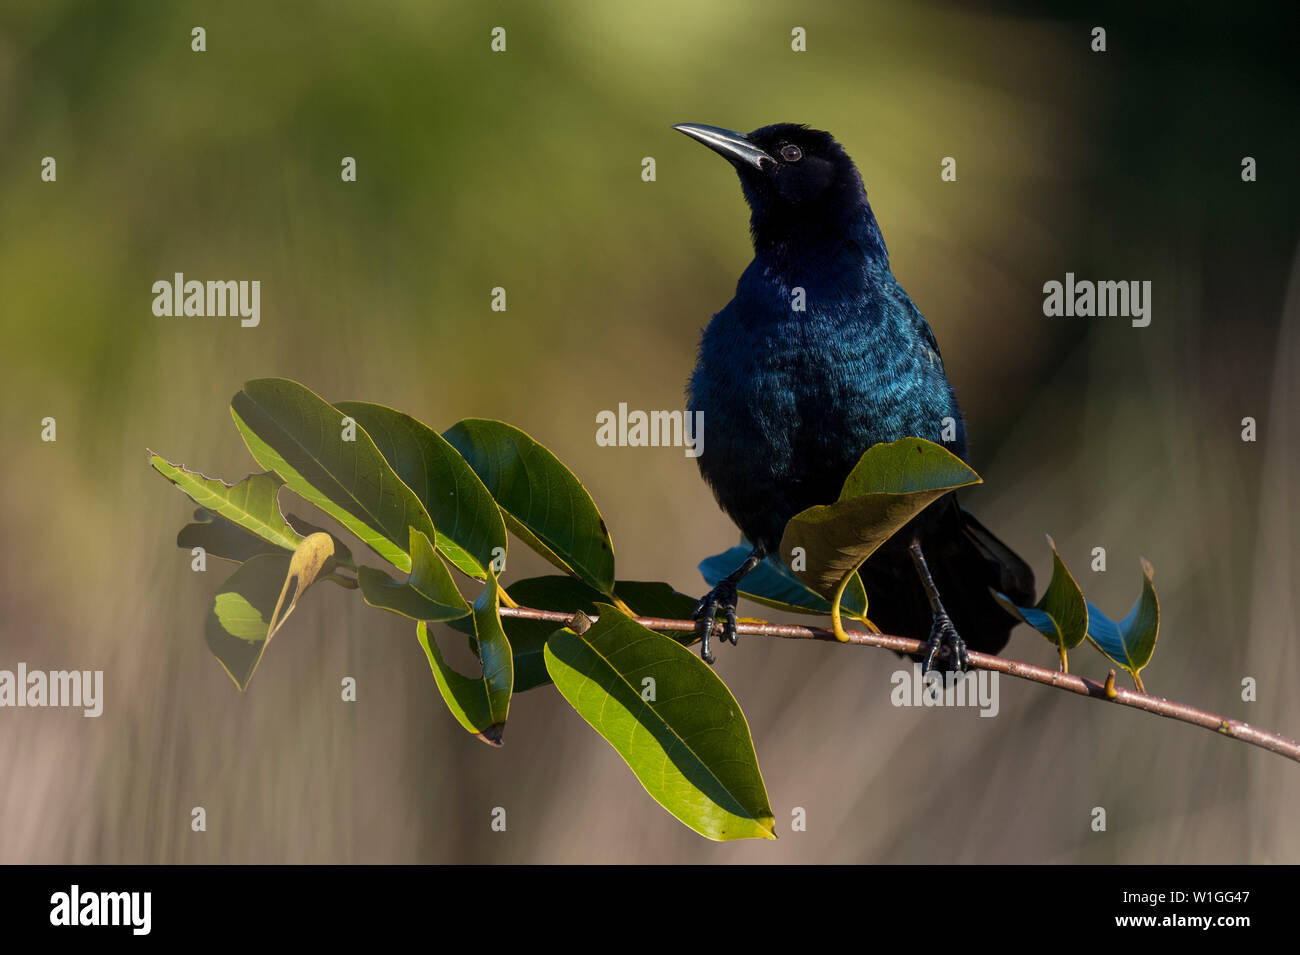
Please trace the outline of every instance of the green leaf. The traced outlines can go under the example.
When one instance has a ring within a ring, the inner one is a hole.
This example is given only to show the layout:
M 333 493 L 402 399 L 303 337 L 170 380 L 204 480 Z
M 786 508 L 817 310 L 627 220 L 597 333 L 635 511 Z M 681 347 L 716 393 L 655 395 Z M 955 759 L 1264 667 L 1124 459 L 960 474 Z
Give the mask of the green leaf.
M 459 452 L 442 436 L 414 418 L 385 406 L 363 402 L 336 402 L 335 408 L 352 418 L 367 432 L 394 471 L 421 501 L 437 530 L 436 547 L 464 574 L 482 580 L 498 558 L 504 558 L 507 544 L 507 531 L 494 498 Z
M 637 616 L 668 619 L 690 619 L 699 599 L 677 591 L 665 582 L 629 581 L 617 581 L 614 594 L 630 607 Z M 699 639 L 692 634 L 673 631 L 668 634 L 684 645 L 689 645 Z
M 510 584 L 506 591 L 519 606 L 570 613 L 583 612 L 595 617 L 596 605 L 604 595 L 582 582 L 570 576 L 550 575 L 523 579 Z M 556 623 L 510 617 L 501 617 L 513 652 L 516 694 L 550 683 L 551 679 L 545 667 L 544 648 L 547 640 L 557 628 Z M 617 581 L 614 591 L 638 616 L 688 620 L 697 602 L 695 598 L 677 592 L 665 582 Z M 686 646 L 699 639 L 694 633 L 669 631 L 664 634 Z M 449 624 L 452 628 L 473 636 L 471 623 L 463 619 Z
M 1004 594 L 994 591 L 995 599 L 1010 613 L 1038 631 L 1059 650 L 1062 672 L 1068 672 L 1068 651 L 1077 647 L 1086 637 L 1089 626 L 1088 606 L 1081 590 L 1057 551 L 1054 541 L 1049 534 L 1047 539 L 1053 555 L 1053 573 L 1048 588 L 1033 608 L 1019 607 Z
M 277 494 L 284 482 L 274 473 L 267 472 L 252 474 L 232 485 L 170 463 L 150 451 L 149 463 L 152 467 L 184 492 L 203 509 L 216 514 L 248 530 L 262 540 L 291 552 L 301 543 L 302 539 L 287 523 L 278 503 Z
M 741 580 L 738 590 L 740 596 L 781 611 L 820 615 L 824 616 L 831 612 L 830 602 L 806 586 L 773 554 L 761 562 Z M 738 568 L 748 558 L 753 546 L 744 541 L 738 546 L 709 558 L 699 564 L 699 570 L 709 586 L 713 586 Z M 842 603 L 843 611 L 852 618 L 866 620 L 867 598 L 859 575 L 855 572 L 846 588 Z
M 248 531 L 231 521 L 203 508 L 197 508 L 194 513 L 195 521 L 185 525 L 177 535 L 177 546 L 185 550 L 201 547 L 209 557 L 241 563 L 261 554 L 276 554 L 287 555 L 291 552 Z
M 396 581 L 380 570 L 365 566 L 358 569 L 358 579 L 363 598 L 367 604 L 418 620 L 443 621 L 468 616 L 470 608 L 456 587 L 447 569 L 424 534 L 413 527 L 410 531 L 410 551 L 412 558 L 412 569 L 407 581 Z
M 443 435 L 465 458 L 499 505 L 510 531 L 560 569 L 574 575 L 607 596 L 612 594 L 615 578 L 613 549 L 608 531 L 590 495 L 572 472 L 549 450 L 522 431 L 500 421 L 469 418 L 458 423 Z
M 641 626 L 611 605 L 599 604 L 599 620 L 581 635 L 568 628 L 555 631 L 545 647 L 546 666 L 558 690 L 576 711 L 614 747 L 652 797 L 687 826 L 710 839 L 775 838 L 775 825 L 747 723 L 736 700 L 711 668 L 678 643 Z
M 1149 663 L 1154 653 L 1159 627 L 1159 603 L 1153 584 L 1153 567 L 1146 559 L 1140 559 L 1143 576 L 1142 593 L 1128 615 L 1122 621 L 1114 622 L 1090 601 L 1088 602 L 1089 624 L 1088 638 L 1098 649 L 1118 666 L 1130 672 L 1139 691 L 1145 692 L 1140 673 Z
M 966 463 L 936 443 L 911 437 L 869 447 L 847 478 L 836 503 L 811 507 L 795 515 L 786 526 L 779 551 L 785 557 L 802 548 L 805 569 L 793 571 L 805 585 L 831 601 L 832 624 L 837 635 L 846 640 L 840 620 L 841 600 L 857 570 L 881 544 L 937 499 L 957 488 L 979 483 L 981 479 Z
M 286 379 L 259 379 L 250 381 L 232 398 L 231 413 L 253 456 L 266 469 L 276 472 L 291 489 L 329 514 L 386 560 L 406 573 L 412 566 L 406 550 L 411 526 L 435 540 L 434 526 L 418 497 L 396 475 L 364 429 L 358 427 L 354 440 L 343 440 L 342 413 L 307 388 Z
M 490 572 L 484 590 L 474 604 L 472 617 L 482 672 L 479 678 L 465 676 L 450 667 L 445 661 L 434 638 L 429 634 L 425 620 L 417 623 L 417 636 L 428 657 L 437 685 L 453 715 L 466 730 L 493 746 L 500 746 L 508 712 L 514 677 L 511 648 L 499 618 L 499 590 L 495 575 Z
M 241 691 L 245 690 L 262 656 L 279 594 L 288 575 L 291 557 L 287 554 L 267 554 L 253 557 L 239 567 L 217 592 L 205 623 L 205 638 L 209 648 Z

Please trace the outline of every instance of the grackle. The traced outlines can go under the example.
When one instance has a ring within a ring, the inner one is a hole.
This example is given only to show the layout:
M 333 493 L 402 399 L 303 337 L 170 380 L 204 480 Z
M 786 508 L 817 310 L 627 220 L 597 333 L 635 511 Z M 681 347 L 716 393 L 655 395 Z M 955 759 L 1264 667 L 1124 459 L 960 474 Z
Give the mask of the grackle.
M 856 165 L 827 132 L 793 124 L 768 125 L 747 135 L 708 125 L 684 124 L 673 127 L 725 157 L 737 171 L 750 211 L 754 258 L 740 278 L 734 298 L 707 324 L 688 388 L 690 412 L 701 412 L 710 437 L 698 464 L 720 505 L 754 547 L 748 559 L 704 597 L 696 610 L 705 661 L 714 662 L 709 641 L 717 628 L 721 641 L 736 644 L 737 583 L 765 557 L 775 558 L 787 520 L 806 507 L 835 501 L 850 470 L 869 446 L 911 435 L 940 443 L 964 459 L 967 453 L 965 426 L 932 330 L 890 270 L 887 250 Z M 991 598 L 991 586 L 1023 606 L 1034 602 L 1032 569 L 947 495 L 932 504 L 874 553 L 861 570 L 873 620 L 883 631 L 923 640 L 922 667 L 967 668 L 967 648 L 995 654 L 1003 648 L 1016 621 Z

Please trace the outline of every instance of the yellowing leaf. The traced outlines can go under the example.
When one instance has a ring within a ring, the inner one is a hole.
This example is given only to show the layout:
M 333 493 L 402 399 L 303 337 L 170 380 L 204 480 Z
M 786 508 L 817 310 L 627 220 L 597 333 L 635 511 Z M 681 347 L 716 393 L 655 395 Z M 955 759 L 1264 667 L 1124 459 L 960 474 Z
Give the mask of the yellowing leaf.
M 839 499 L 835 503 L 811 507 L 794 516 L 787 524 L 781 543 L 781 554 L 788 564 L 790 555 L 802 548 L 805 569 L 794 573 L 807 586 L 831 601 L 833 626 L 837 635 L 846 640 L 840 620 L 840 604 L 856 572 L 878 547 L 933 502 L 954 489 L 981 482 L 979 475 L 954 454 L 930 441 L 911 437 L 872 446 L 865 452 L 844 483 Z
M 266 637 L 268 643 L 294 610 L 301 595 L 314 581 L 322 568 L 334 552 L 333 538 L 327 533 L 319 532 L 307 536 L 295 550 L 290 560 L 287 574 L 268 627 Z M 295 586 L 290 601 L 282 616 L 280 612 L 292 582 Z

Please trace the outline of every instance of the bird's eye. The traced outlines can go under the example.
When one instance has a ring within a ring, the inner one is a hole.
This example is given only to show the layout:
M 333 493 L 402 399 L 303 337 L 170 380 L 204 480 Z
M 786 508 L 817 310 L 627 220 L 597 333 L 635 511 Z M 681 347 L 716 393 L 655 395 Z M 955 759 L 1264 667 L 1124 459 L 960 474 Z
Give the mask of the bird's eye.
M 799 147 L 791 144 L 781 148 L 780 153 L 783 160 L 791 163 L 796 162 L 802 158 L 802 152 Z

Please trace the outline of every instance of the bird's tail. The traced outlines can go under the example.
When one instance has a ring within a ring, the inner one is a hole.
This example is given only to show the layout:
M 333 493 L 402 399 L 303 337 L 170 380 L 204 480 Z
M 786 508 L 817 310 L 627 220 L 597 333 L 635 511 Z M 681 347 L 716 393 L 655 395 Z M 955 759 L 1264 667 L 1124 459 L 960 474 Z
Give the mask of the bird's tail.
M 990 588 L 1003 593 L 1019 606 L 1031 606 L 1036 598 L 1033 570 L 1014 552 L 950 497 L 934 505 L 938 512 L 928 516 L 921 538 L 922 549 L 944 606 L 957 630 L 971 650 L 996 654 L 1004 648 L 1017 622 L 991 597 Z M 869 600 L 868 615 L 884 632 L 924 640 L 929 636 L 933 612 L 907 551 L 907 527 L 863 565 L 862 576 Z

